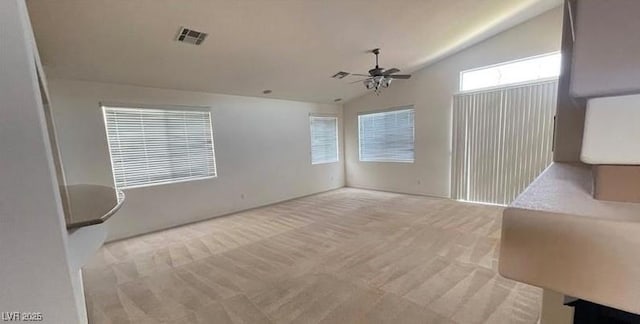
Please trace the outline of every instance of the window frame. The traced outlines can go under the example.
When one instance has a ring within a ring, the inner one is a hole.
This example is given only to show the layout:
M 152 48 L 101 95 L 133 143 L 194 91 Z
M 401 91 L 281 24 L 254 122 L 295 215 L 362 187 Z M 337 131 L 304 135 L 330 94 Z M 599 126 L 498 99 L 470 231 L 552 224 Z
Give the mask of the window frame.
M 338 116 L 334 115 L 324 114 L 309 114 L 309 121 L 310 155 L 311 165 L 318 165 L 336 163 L 340 161 L 340 155 L 339 126 L 339 120 Z M 313 155 L 313 122 L 311 121 L 315 118 L 320 119 L 334 119 L 336 128 L 335 126 L 336 131 L 335 135 L 336 149 L 336 161 L 326 161 L 314 162 Z
M 459 85 L 456 94 L 469 93 L 480 91 L 487 91 L 509 87 L 526 85 L 534 83 L 554 80 L 559 78 L 560 73 L 561 75 L 562 66 L 559 67 L 557 76 L 546 77 L 542 78 L 532 79 L 518 82 L 514 82 L 488 86 L 466 90 L 463 89 L 464 81 L 464 74 L 481 70 L 485 70 L 512 64 L 551 56 L 560 55 L 561 63 L 562 65 L 562 55 L 561 51 L 555 51 L 517 59 L 488 65 L 465 70 L 459 71 Z
M 219 170 L 216 157 L 214 137 L 213 118 L 211 111 L 211 107 L 205 106 L 192 106 L 170 105 L 158 105 L 136 104 L 117 102 L 109 102 L 101 101 L 99 104 L 99 109 L 102 115 L 104 131 L 107 143 L 107 147 L 109 155 L 109 163 L 113 181 L 114 188 L 121 190 L 125 190 L 182 183 L 196 181 L 208 180 L 218 178 L 219 174 Z M 206 112 L 209 116 L 209 126 L 211 138 L 211 152 L 213 156 L 213 165 L 214 175 L 209 175 L 190 178 L 183 178 L 166 181 L 149 183 L 137 185 L 118 187 L 113 164 L 113 158 L 109 136 L 107 122 L 107 109 L 138 110 L 163 111 L 189 111 Z
M 358 161 L 368 163 L 398 163 L 411 164 L 415 163 L 416 157 L 415 146 L 415 142 L 416 138 L 415 133 L 416 129 L 415 124 L 415 118 L 416 112 L 415 105 L 411 104 L 412 105 L 407 105 L 394 107 L 385 109 L 357 112 L 358 152 Z M 413 110 L 413 131 L 412 135 L 413 141 L 413 160 L 408 160 L 392 159 L 366 160 L 362 159 L 362 140 L 360 128 L 360 120 L 361 116 L 368 115 L 391 112 L 402 111 L 405 110 Z

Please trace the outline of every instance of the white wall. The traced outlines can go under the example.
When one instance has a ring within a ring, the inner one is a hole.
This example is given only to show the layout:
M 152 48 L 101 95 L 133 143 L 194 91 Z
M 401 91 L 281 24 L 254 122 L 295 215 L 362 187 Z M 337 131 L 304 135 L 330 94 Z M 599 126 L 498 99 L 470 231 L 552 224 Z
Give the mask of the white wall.
M 186 105 L 211 107 L 218 178 L 124 190 L 127 197 L 123 208 L 107 222 L 110 240 L 121 238 L 191 222 L 344 186 L 344 153 L 340 153 L 340 163 L 310 165 L 309 113 L 328 113 L 342 116 L 342 106 L 203 93 L 89 82 L 54 79 L 48 81 L 52 107 L 66 177 L 69 184 L 91 183 L 113 186 L 106 136 L 99 102 L 139 103 L 153 105 Z
M 67 246 L 67 236 L 56 174 L 52 158 L 52 152 L 45 123 L 43 104 L 39 89 L 35 64 L 38 60 L 33 47 L 33 38 L 23 0 L 2 0 L 0 6 L 0 195 L 0 312 L 41 312 L 44 323 L 79 323 L 81 312 L 76 302 L 72 277 L 78 275 L 70 267 Z
M 396 81 L 378 97 L 372 93 L 347 102 L 344 107 L 344 121 L 347 186 L 446 197 L 450 197 L 451 126 L 452 127 L 451 115 L 452 97 L 459 89 L 459 71 L 560 50 L 562 15 L 562 8 L 556 8 L 511 29 L 414 73 L 412 79 L 405 81 Z M 407 105 L 415 105 L 416 113 L 415 163 L 390 163 L 360 162 L 358 155 L 358 133 L 357 116 L 358 112 L 371 111 Z

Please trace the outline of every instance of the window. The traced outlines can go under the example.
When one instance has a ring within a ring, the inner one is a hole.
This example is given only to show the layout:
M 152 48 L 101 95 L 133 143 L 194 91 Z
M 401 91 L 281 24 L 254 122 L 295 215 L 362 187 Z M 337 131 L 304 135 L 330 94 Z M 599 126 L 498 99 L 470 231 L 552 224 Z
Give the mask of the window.
M 311 149 L 311 156 L 312 164 L 317 164 L 337 162 L 338 160 L 338 122 L 337 117 L 310 116 Z
M 561 65 L 561 53 L 552 53 L 524 59 L 461 72 L 460 81 L 460 91 L 467 91 L 494 87 L 558 77 L 560 73 Z
M 509 205 L 552 161 L 553 127 L 557 96 L 558 80 L 546 80 L 513 87 L 457 94 L 453 99 L 453 115 L 451 185 L 451 195 L 452 199 L 503 205 Z
M 216 170 L 210 113 L 203 110 L 175 110 L 136 108 L 103 107 L 106 128 L 115 184 L 119 189 L 205 178 L 216 177 Z
M 374 113 L 361 114 L 358 116 L 359 130 L 359 153 L 360 161 L 395 162 L 414 162 L 414 108 L 402 108 L 396 110 Z

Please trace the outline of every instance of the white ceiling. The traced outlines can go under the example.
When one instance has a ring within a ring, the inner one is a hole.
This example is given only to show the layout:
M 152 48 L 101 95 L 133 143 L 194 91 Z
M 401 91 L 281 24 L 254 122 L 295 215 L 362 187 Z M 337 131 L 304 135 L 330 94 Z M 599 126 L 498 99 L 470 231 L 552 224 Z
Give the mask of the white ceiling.
M 387 68 L 396 67 L 405 72 L 412 72 L 436 60 L 493 35 L 559 5 L 561 0 L 179 0 L 29 0 L 28 5 L 41 56 L 49 76 L 177 89 L 255 96 L 263 96 L 262 89 L 273 89 L 269 97 L 316 102 L 332 102 L 334 98 L 352 99 L 366 92 L 361 84 L 348 84 L 356 78 L 338 80 L 329 77 L 338 71 L 364 73 L 373 66 L 373 56 L 365 51 L 379 46 L 382 50 L 380 65 Z M 201 47 L 173 41 L 181 25 L 210 34 Z

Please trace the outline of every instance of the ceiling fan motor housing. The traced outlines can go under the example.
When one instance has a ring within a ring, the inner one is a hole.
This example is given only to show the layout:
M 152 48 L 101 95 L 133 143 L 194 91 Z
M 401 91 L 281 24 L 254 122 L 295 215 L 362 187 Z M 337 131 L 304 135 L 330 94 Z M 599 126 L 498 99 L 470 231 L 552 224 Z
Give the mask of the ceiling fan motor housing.
M 369 70 L 369 74 L 372 76 L 378 76 L 382 75 L 385 69 L 383 68 L 376 67 L 376 68 Z

